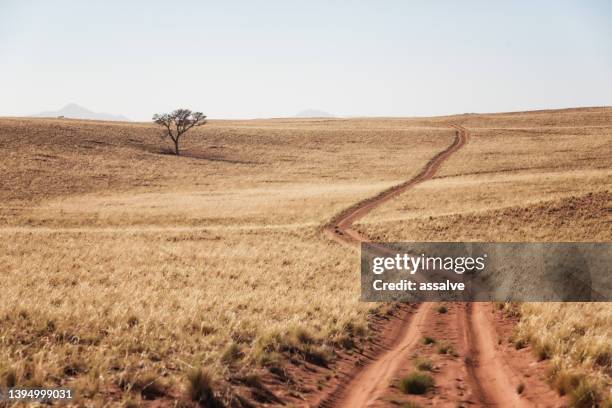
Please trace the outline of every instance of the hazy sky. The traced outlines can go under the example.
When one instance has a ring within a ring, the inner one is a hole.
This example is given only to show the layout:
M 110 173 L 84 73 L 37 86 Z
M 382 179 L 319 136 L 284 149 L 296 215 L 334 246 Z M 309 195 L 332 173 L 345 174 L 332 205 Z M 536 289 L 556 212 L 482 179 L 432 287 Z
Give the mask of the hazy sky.
M 121 114 L 136 120 L 149 120 L 153 113 L 184 107 L 201 110 L 212 118 L 242 118 L 286 116 L 311 107 L 339 115 L 403 116 L 581 106 L 612 105 L 612 2 L 608 1 L 289 1 L 154 1 L 0 0 L 0 115 L 24 115 L 58 108 L 72 101 L 93 110 Z

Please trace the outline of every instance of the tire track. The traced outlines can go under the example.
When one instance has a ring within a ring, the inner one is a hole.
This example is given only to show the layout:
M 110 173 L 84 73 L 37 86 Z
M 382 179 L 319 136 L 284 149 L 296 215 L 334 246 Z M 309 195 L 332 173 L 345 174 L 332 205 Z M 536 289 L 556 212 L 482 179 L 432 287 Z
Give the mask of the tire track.
M 338 214 L 328 223 L 323 227 L 326 234 L 332 239 L 343 244 L 350 244 L 354 245 L 363 242 L 370 242 L 369 238 L 361 234 L 353 228 L 353 223 L 362 218 L 375 208 L 392 199 L 419 184 L 432 178 L 445 160 L 468 143 L 469 135 L 468 130 L 461 126 L 457 125 L 451 125 L 455 130 L 455 138 L 452 144 L 444 150 L 435 155 L 416 176 L 405 182 L 392 187 L 384 191 L 373 197 L 361 201 Z
M 461 312 L 457 318 L 458 330 L 465 355 L 463 365 L 466 376 L 468 403 L 476 406 L 495 407 L 546 407 L 559 406 L 558 396 L 552 396 L 532 394 L 529 398 L 520 396 L 516 391 L 516 386 L 521 380 L 528 381 L 519 372 L 514 370 L 506 361 L 507 357 L 499 347 L 496 328 L 491 315 L 486 307 L 489 303 L 466 303 L 460 308 Z M 354 408 L 371 406 L 388 391 L 391 383 L 399 369 L 407 362 L 407 357 L 418 344 L 424 333 L 432 330 L 433 323 L 429 318 L 436 304 L 432 303 L 420 303 L 415 314 L 406 313 L 400 317 L 401 323 L 398 337 L 370 363 L 360 367 L 349 375 L 344 382 L 321 403 L 321 407 Z M 467 143 L 469 138 L 468 130 L 458 125 L 451 125 L 456 129 L 455 138 L 450 146 L 433 157 L 417 175 L 404 183 L 392 187 L 371 198 L 361 201 L 337 215 L 324 228 L 325 234 L 336 241 L 356 248 L 362 242 L 370 242 L 369 238 L 354 228 L 353 224 L 378 206 L 419 184 L 432 178 L 445 160 Z
M 433 303 L 422 303 L 412 316 L 405 315 L 402 319 L 402 335 L 399 340 L 370 363 L 364 366 L 354 375 L 349 377 L 347 382 L 343 384 L 323 400 L 320 406 L 329 407 L 354 408 L 367 406 L 384 394 L 398 368 L 404 363 L 406 354 L 418 343 L 422 336 L 422 329 L 433 306 Z M 417 175 L 404 183 L 392 187 L 373 197 L 361 201 L 335 216 L 330 222 L 323 227 L 323 231 L 328 237 L 337 242 L 355 247 L 362 242 L 370 242 L 369 238 L 353 228 L 353 223 L 362 218 L 375 208 L 392 199 L 419 184 L 432 178 L 443 163 L 454 153 L 460 149 L 468 142 L 469 134 L 466 129 L 458 125 L 452 125 L 455 130 L 455 137 L 452 144 L 432 158 Z

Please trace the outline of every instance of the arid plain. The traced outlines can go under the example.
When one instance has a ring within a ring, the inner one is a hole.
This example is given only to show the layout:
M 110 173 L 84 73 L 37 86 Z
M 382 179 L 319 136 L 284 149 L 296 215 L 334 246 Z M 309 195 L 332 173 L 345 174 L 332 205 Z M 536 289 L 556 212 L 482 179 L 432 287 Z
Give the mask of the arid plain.
M 0 269 L 3 273 L 3 291 L 0 300 L 0 385 L 65 386 L 76 389 L 76 405 L 188 405 L 230 406 L 342 404 L 343 397 L 331 395 L 348 383 L 345 365 L 376 344 L 384 346 L 385 327 L 407 307 L 359 303 L 359 257 L 354 248 L 329 239 L 322 229 L 334 216 L 354 204 L 414 177 L 434 156 L 454 142 L 457 124 L 469 131 L 469 142 L 445 161 L 433 177 L 372 210 L 355 226 L 360 232 L 378 240 L 447 241 L 611 241 L 612 107 L 412 119 L 286 119 L 212 122 L 185 135 L 184 155 L 176 158 L 154 124 L 18 118 L 0 118 Z M 537 372 L 511 385 L 526 406 L 544 386 L 565 405 L 608 404 L 612 367 L 612 309 L 609 303 L 484 305 L 495 313 L 496 353 L 519 353 L 514 363 L 537 367 Z M 488 389 L 478 393 L 479 372 L 472 373 L 462 346 L 454 344 L 455 352 L 441 353 L 420 345 L 409 351 L 400 370 L 411 371 L 410 365 L 430 360 L 436 387 L 422 396 L 404 396 L 394 379 L 382 393 L 378 405 L 432 406 L 485 405 Z M 429 322 L 476 319 L 484 309 L 468 312 L 465 304 L 448 304 L 442 315 L 437 305 L 408 312 Z M 437 337 L 437 343 L 453 346 L 443 330 L 417 333 Z M 451 385 L 457 373 L 466 374 L 465 391 Z

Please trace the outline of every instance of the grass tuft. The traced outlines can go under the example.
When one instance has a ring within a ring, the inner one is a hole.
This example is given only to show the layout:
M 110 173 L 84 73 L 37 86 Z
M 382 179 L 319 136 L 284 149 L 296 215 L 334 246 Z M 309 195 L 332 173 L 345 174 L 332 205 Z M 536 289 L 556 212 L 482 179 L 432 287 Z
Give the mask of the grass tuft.
M 424 359 L 422 360 L 417 360 L 416 365 L 417 369 L 423 371 L 432 371 L 433 369 L 433 365 L 431 361 L 432 360 Z
M 433 337 L 427 336 L 425 336 L 423 340 L 423 342 L 425 345 L 434 344 L 436 343 L 436 341 Z
M 438 347 L 437 350 L 439 354 L 447 355 L 451 355 L 455 357 L 459 356 L 458 355 L 454 348 L 455 347 L 451 344 L 444 342 L 445 343 L 441 343 Z
M 214 393 L 214 383 L 212 375 L 209 372 L 202 369 L 195 369 L 188 373 L 187 378 L 187 394 L 190 400 L 198 403 L 205 407 L 216 408 L 220 408 L 224 405 L 217 398 Z
M 242 359 L 244 355 L 239 345 L 235 343 L 230 343 L 223 352 L 221 356 L 221 361 L 226 365 L 230 366 Z
M 420 372 L 413 372 L 413 373 L 401 379 L 399 383 L 399 389 L 404 393 L 409 394 L 420 395 L 425 394 L 429 390 L 434 387 L 434 379 L 430 375 Z
M 578 384 L 569 394 L 572 407 L 579 408 L 588 408 L 600 406 L 600 399 L 599 390 L 594 382 L 585 377 L 580 380 Z

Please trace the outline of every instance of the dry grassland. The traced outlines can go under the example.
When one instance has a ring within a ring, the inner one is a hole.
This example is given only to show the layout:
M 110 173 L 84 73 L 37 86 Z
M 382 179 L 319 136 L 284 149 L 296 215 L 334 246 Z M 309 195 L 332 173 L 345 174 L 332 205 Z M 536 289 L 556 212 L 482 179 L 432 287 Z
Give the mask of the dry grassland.
M 0 302 L 0 377 L 5 385 L 62 385 L 76 388 L 79 404 L 103 405 L 104 401 L 138 403 L 144 398 L 179 398 L 187 392 L 201 396 L 206 392 L 207 377 L 196 375 L 201 368 L 215 377 L 217 394 L 222 393 L 232 374 L 265 365 L 273 368 L 289 357 L 324 362 L 338 345 L 352 345 L 353 337 L 366 335 L 366 317 L 372 306 L 359 303 L 358 258 L 351 250 L 324 239 L 319 227 L 343 208 L 416 174 L 430 157 L 450 144 L 454 134 L 444 123 L 426 120 L 296 120 L 214 121 L 186 136 L 183 158 L 166 154 L 160 130 L 148 124 L 107 123 L 69 120 L 0 119 L 0 268 L 3 274 L 3 290 Z
M 456 122 L 471 130 L 470 143 L 447 161 L 434 180 L 416 187 L 409 193 L 376 209 L 361 222 L 359 228 L 371 236 L 384 241 L 482 241 L 489 242 L 520 241 L 585 241 L 608 242 L 612 240 L 612 108 L 455 117 Z M 521 315 L 514 340 L 518 343 L 531 342 L 539 358 L 551 358 L 553 362 L 552 383 L 562 393 L 574 392 L 588 407 L 589 401 L 612 401 L 610 390 L 612 371 L 612 306 L 608 303 L 526 303 L 510 308 Z

